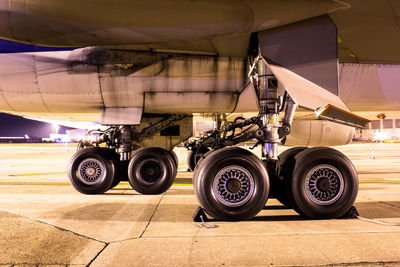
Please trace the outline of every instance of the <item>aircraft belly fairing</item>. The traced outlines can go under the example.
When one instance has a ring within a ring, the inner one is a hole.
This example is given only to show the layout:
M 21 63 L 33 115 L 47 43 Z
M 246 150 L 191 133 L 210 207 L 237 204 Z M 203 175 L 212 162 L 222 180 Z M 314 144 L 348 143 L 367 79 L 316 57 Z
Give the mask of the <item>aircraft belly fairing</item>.
M 77 119 L 70 113 L 83 114 L 100 113 L 103 108 L 137 108 L 149 113 L 177 113 L 190 114 L 194 112 L 232 112 L 235 108 L 240 92 L 246 88 L 246 60 L 204 56 L 194 56 L 171 54 L 158 54 L 150 55 L 146 52 L 134 52 L 112 51 L 96 48 L 85 48 L 63 52 L 52 52 L 30 53 L 4 54 L 0 55 L 0 89 L 1 93 L 0 102 L 2 111 L 29 115 L 48 113 L 49 117 L 67 114 L 65 120 Z M 130 124 L 138 124 L 133 120 Z

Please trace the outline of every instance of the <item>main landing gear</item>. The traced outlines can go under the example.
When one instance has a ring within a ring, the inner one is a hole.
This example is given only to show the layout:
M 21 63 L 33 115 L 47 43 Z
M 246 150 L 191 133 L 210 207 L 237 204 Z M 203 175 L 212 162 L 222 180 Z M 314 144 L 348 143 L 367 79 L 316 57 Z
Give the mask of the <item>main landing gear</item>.
M 84 194 L 101 194 L 115 187 L 121 180 L 128 180 L 131 186 L 138 192 L 142 194 L 159 194 L 165 192 L 172 184 L 176 176 L 177 170 L 177 165 L 173 156 L 170 152 L 158 147 L 145 148 L 138 150 L 128 162 L 120 161 L 118 154 L 111 149 L 99 147 L 88 147 L 80 150 L 74 155 L 70 162 L 68 169 L 68 175 L 73 186 L 76 190 Z
M 111 127 L 105 131 L 96 131 L 91 133 L 79 143 L 79 149 L 71 159 L 68 169 L 68 175 L 73 186 L 78 191 L 85 194 L 101 194 L 114 187 L 122 180 L 128 180 L 133 189 L 142 194 L 159 194 L 164 192 L 170 188 L 177 174 L 178 162 L 177 156 L 172 150 L 168 151 L 160 147 L 155 147 L 139 148 L 138 144 L 144 137 L 152 136 L 161 130 L 169 127 L 174 122 L 186 117 L 187 116 L 176 115 L 163 120 L 144 129 L 140 129 L 134 126 L 123 126 Z M 106 147 L 100 147 L 99 144 L 105 144 Z
M 247 119 L 240 117 L 231 123 L 225 122 L 196 142 L 187 142 L 186 147 L 190 149 L 189 166 L 194 172 L 193 179 L 196 195 L 201 206 L 209 215 L 222 220 L 241 220 L 253 218 L 263 209 L 269 196 L 273 196 L 286 206 L 294 209 L 300 214 L 309 218 L 339 218 L 348 212 L 356 199 L 358 188 L 357 174 L 349 159 L 334 149 L 323 147 L 307 148 L 303 147 L 291 148 L 278 155 L 277 146 L 291 131 L 292 122 L 297 105 L 288 93 L 278 90 L 278 82 L 274 75 L 268 71 L 267 64 L 261 56 L 252 59 L 250 77 L 258 96 L 260 111 L 258 116 Z M 98 132 L 98 136 L 85 139 L 81 143 L 81 149 L 72 158 L 68 172 L 72 185 L 80 192 L 87 194 L 98 194 L 103 193 L 117 185 L 120 179 L 128 180 L 131 186 L 141 194 L 160 194 L 169 189 L 175 179 L 178 164 L 175 153 L 158 147 L 139 148 L 138 144 L 142 138 L 151 136 L 180 119 L 182 115 L 172 115 L 165 119 L 144 129 L 133 126 L 124 126 L 112 127 L 105 131 Z M 262 145 L 261 160 L 248 150 L 233 146 L 242 142 L 256 139 L 256 145 Z M 99 147 L 103 142 L 107 148 Z
M 270 194 L 286 206 L 294 209 L 300 214 L 305 217 L 317 219 L 322 218 L 340 218 L 349 211 L 356 198 L 358 190 L 358 180 L 356 171 L 348 158 L 338 151 L 325 147 L 308 148 L 304 147 L 297 147 L 286 150 L 278 156 L 277 149 L 277 144 L 290 133 L 292 122 L 297 105 L 286 92 L 280 96 L 278 89 L 278 82 L 274 75 L 268 72 L 267 65 L 262 57 L 253 58 L 254 63 L 251 69 L 251 79 L 257 91 L 260 107 L 260 115 L 250 119 L 240 118 L 233 123 L 224 126 L 209 133 L 203 138 L 191 145 L 186 145 L 193 151 L 200 151 L 205 148 L 213 148 L 213 152 L 204 153 L 204 149 L 195 169 L 193 180 L 197 197 L 202 207 L 207 213 L 215 218 L 223 220 L 243 220 L 252 218 L 262 210 Z M 262 160 L 247 150 L 231 146 L 252 139 L 262 146 Z M 278 122 L 279 114 L 284 111 L 283 121 Z M 240 133 L 234 134 L 237 128 L 243 129 Z

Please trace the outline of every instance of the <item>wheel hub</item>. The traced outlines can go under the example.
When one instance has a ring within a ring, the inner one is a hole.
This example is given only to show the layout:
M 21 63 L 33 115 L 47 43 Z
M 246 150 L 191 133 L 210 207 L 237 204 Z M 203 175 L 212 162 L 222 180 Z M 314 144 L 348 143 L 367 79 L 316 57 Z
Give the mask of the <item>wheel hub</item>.
M 305 182 L 304 186 L 305 186 L 306 193 L 310 200 L 317 204 L 322 205 L 329 205 L 337 201 L 343 193 L 344 187 L 344 180 L 342 175 L 340 171 L 336 168 L 330 165 L 323 164 L 317 166 L 310 170 L 306 176 Z
M 238 193 L 241 189 L 241 182 L 239 180 L 235 179 L 229 179 L 227 182 L 227 188 L 230 193 Z
M 145 182 L 148 183 L 154 183 L 158 181 L 163 175 L 163 171 L 162 167 L 158 161 L 152 159 L 143 161 L 139 167 L 140 178 Z
M 325 192 L 329 190 L 331 186 L 331 182 L 330 182 L 329 178 L 325 177 L 320 178 L 317 182 L 317 187 L 320 191 Z
M 78 169 L 79 171 L 77 177 L 78 175 L 79 180 L 88 185 L 93 185 L 100 182 L 104 179 L 105 175 L 105 166 L 98 160 L 94 158 L 89 158 L 84 160 L 79 164 Z
M 213 192 L 217 199 L 223 204 L 230 207 L 237 207 L 247 203 L 252 196 L 254 192 L 254 179 L 250 173 L 244 168 L 240 166 L 232 165 L 224 168 L 220 170 L 217 174 L 214 179 L 213 186 Z

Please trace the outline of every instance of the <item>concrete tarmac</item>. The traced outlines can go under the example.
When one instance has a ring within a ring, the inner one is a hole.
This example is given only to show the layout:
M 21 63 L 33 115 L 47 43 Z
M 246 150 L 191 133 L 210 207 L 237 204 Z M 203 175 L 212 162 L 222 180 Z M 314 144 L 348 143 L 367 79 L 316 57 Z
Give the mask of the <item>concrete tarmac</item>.
M 357 219 L 307 220 L 291 209 L 287 209 L 274 199 L 270 199 L 262 212 L 251 221 L 233 222 L 212 221 L 216 228 L 209 229 L 198 227 L 191 219 L 198 204 L 191 183 L 192 173 L 186 171 L 186 153 L 184 149 L 176 149 L 180 163 L 176 183 L 165 194 L 153 196 L 138 195 L 125 181 L 103 195 L 84 195 L 75 191 L 69 183 L 66 173 L 67 164 L 75 149 L 73 145 L 42 144 L 32 145 L 3 145 L 0 150 L 0 266 L 65 266 L 69 265 L 86 266 L 258 266 L 400 266 L 400 226 L 383 225 Z M 351 159 L 359 173 L 360 191 L 355 205 L 361 216 L 391 223 L 400 223 L 400 144 L 353 144 L 337 148 Z

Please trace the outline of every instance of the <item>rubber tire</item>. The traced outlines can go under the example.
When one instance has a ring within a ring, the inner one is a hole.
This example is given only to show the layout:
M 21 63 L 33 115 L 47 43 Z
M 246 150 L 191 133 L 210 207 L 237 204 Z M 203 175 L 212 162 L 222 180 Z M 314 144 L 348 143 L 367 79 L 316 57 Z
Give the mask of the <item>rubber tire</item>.
M 169 150 L 171 151 L 168 151 L 171 156 L 173 159 L 175 163 L 176 167 L 177 169 L 179 165 L 179 161 L 178 158 L 176 154 L 173 150 Z
M 195 168 L 194 173 L 202 164 L 202 163 L 205 159 L 207 157 L 211 154 L 215 152 L 217 150 L 211 150 L 209 151 L 203 155 L 197 163 Z M 195 175 L 192 175 L 192 184 L 194 187 L 195 183 Z
M 234 221 L 251 219 L 261 211 L 267 202 L 269 190 L 269 180 L 267 171 L 263 163 L 259 158 L 249 151 L 238 147 L 227 147 L 213 152 L 207 157 L 204 160 L 194 173 L 195 180 L 194 184 L 197 198 L 201 205 L 207 212 L 207 213 L 216 219 Z M 230 165 L 237 165 L 242 167 L 249 171 L 253 176 L 255 189 L 252 197 L 247 202 L 240 206 L 236 207 L 229 207 L 220 202 L 215 196 L 212 189 L 215 176 L 221 169 Z
M 114 180 L 112 184 L 109 189 L 110 190 L 117 186 L 120 182 L 122 178 L 124 171 L 122 162 L 120 160 L 120 155 L 113 149 L 106 149 L 110 152 L 107 152 L 113 157 L 115 168 L 116 173 L 115 174 Z M 127 173 L 127 166 L 125 172 Z
M 289 149 L 288 149 L 281 153 L 278 157 L 278 167 L 276 176 L 270 176 L 271 184 L 271 192 L 273 189 L 274 195 L 279 202 L 285 206 L 289 208 L 293 208 L 295 204 L 291 202 L 292 197 L 288 197 L 292 194 L 291 187 L 291 179 L 295 165 L 295 156 L 299 153 L 308 147 L 294 147 Z
M 94 147 L 88 147 L 80 150 L 75 153 L 71 159 L 68 166 L 68 176 L 70 180 L 72 185 L 75 189 L 81 193 L 86 194 L 101 194 L 107 191 L 111 187 L 114 182 L 116 172 L 115 167 L 113 156 L 108 149 L 104 148 Z M 77 169 L 82 161 L 89 158 L 94 158 L 101 162 L 105 169 L 106 174 L 104 180 L 100 183 L 93 185 L 88 185 L 81 182 L 77 176 Z
M 352 206 L 358 194 L 358 178 L 356 170 L 350 160 L 342 153 L 334 149 L 326 147 L 315 147 L 302 151 L 295 156 L 296 163 L 294 169 L 291 183 L 292 195 L 292 200 L 295 204 L 295 210 L 300 214 L 306 217 L 316 219 L 325 219 L 338 218 L 344 215 Z M 333 166 L 339 170 L 343 176 L 344 190 L 341 196 L 334 203 L 327 205 L 320 205 L 310 200 L 305 191 L 304 184 L 307 173 L 314 167 L 321 164 L 327 164 Z
M 204 155 L 208 152 L 211 151 L 210 148 L 206 147 L 200 147 L 198 150 L 194 151 L 190 151 L 188 154 L 187 161 L 188 167 L 192 172 L 194 171 L 196 166 Z
M 168 190 L 172 185 L 177 173 L 177 168 L 176 164 L 174 160 L 169 152 L 162 148 L 154 147 L 148 147 L 140 150 L 134 155 L 130 161 L 128 168 L 128 176 L 129 182 L 133 189 L 142 194 L 160 194 Z M 140 176 L 138 168 L 141 162 L 148 159 L 151 159 L 157 161 L 163 169 L 163 176 L 157 181 L 153 183 L 149 183 L 144 181 Z

